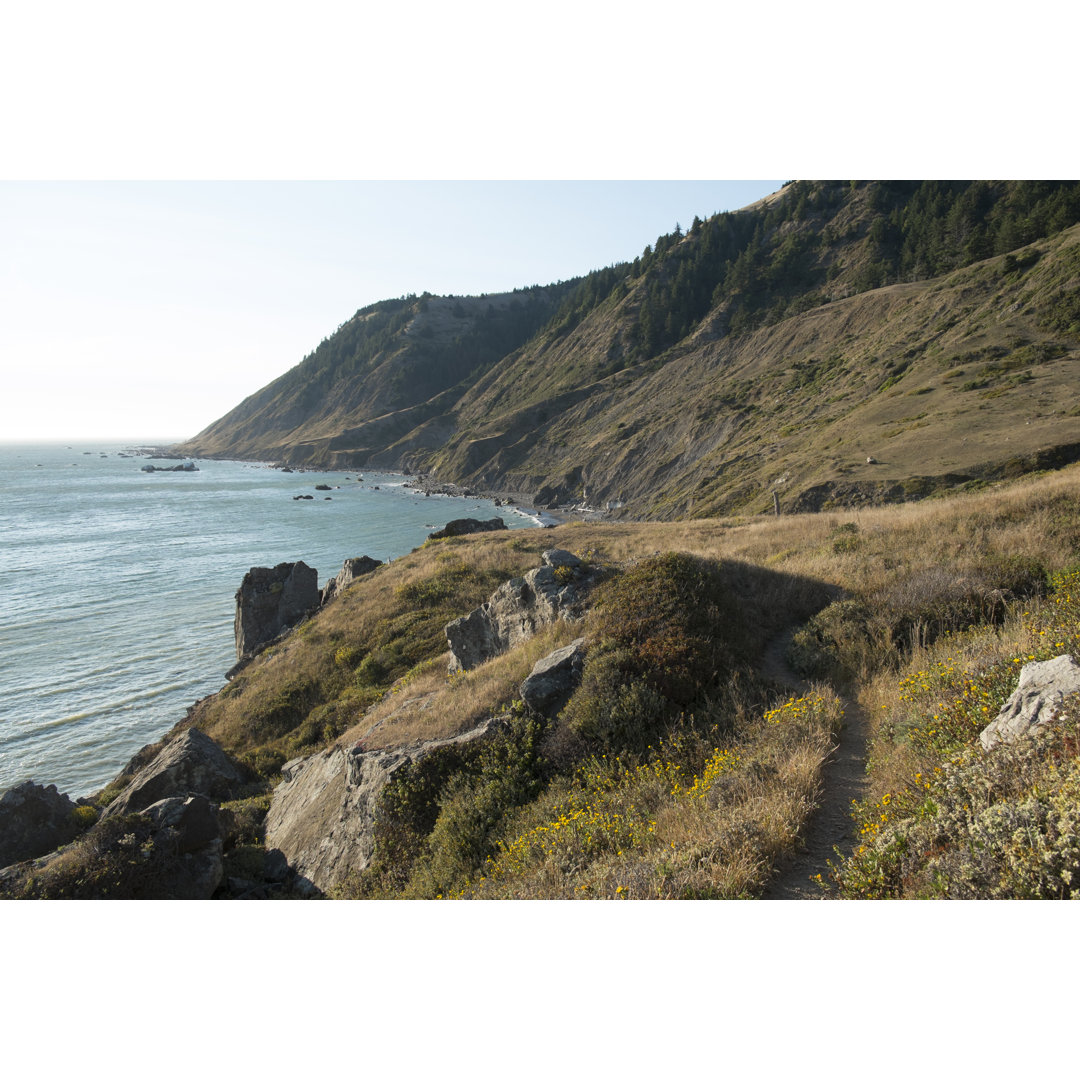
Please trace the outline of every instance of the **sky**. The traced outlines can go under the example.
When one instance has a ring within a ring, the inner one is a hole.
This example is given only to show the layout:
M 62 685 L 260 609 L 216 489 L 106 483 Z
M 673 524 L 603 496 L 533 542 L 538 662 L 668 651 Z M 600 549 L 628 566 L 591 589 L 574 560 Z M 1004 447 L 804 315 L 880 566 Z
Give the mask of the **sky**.
M 835 177 L 1067 176 L 1076 173 L 1070 131 L 1072 11 L 1037 0 L 1007 26 L 971 15 L 964 3 L 912 0 L 902 13 L 839 0 L 828 12 L 783 0 L 764 9 L 676 0 L 664 3 L 551 0 L 540 9 L 490 0 L 379 5 L 309 0 L 301 10 L 277 0 L 190 0 L 182 9 L 127 0 L 54 0 L 48 5 L 8 5 L 0 44 L 0 440 L 113 438 L 164 441 L 190 437 L 295 364 L 364 304 L 413 292 L 472 293 L 548 283 L 632 257 L 677 223 L 746 204 L 788 179 Z M 782 180 L 731 182 L 731 177 L 781 176 Z
M 0 354 L 7 368 L 0 412 L 0 438 L 8 442 L 111 439 L 165 442 L 194 435 L 298 362 L 358 309 L 376 301 L 413 293 L 472 295 L 564 280 L 635 256 L 662 234 L 719 211 L 737 209 L 779 188 L 783 181 L 180 181 L 0 181 L 0 293 L 6 309 L 0 323 Z

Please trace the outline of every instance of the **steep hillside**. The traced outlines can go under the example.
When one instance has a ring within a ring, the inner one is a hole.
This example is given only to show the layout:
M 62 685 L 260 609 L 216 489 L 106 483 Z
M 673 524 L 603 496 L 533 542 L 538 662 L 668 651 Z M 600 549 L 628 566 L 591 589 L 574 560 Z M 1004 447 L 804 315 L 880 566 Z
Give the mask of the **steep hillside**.
M 489 490 L 522 492 L 542 504 L 582 502 L 628 516 L 663 518 L 770 509 L 775 492 L 785 509 L 892 501 L 1074 460 L 1080 453 L 1075 361 L 1080 354 L 1080 186 L 1073 184 L 1003 182 L 796 183 L 745 211 L 720 215 L 655 241 L 633 264 L 607 268 L 572 283 L 500 297 L 403 300 L 366 308 L 296 368 L 181 448 L 184 453 L 264 457 L 347 466 L 409 467 Z
M 182 453 L 234 458 L 286 458 L 294 463 L 323 462 L 345 445 L 359 464 L 380 452 L 395 462 L 407 449 L 391 450 L 400 437 L 423 430 L 426 421 L 445 415 L 480 372 L 524 343 L 550 318 L 573 287 L 573 282 L 479 297 L 408 297 L 380 302 L 360 310 L 303 361 L 179 448 Z M 420 434 L 413 440 L 418 446 L 440 445 L 441 439 Z

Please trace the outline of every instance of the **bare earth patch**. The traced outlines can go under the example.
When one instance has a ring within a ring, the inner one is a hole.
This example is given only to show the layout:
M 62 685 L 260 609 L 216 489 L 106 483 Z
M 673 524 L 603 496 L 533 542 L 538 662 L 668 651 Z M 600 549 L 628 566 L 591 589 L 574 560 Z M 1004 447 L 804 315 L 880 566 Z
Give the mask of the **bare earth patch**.
M 849 698 L 844 698 L 845 714 L 837 745 L 824 768 L 817 809 L 807 823 L 800 851 L 779 866 L 777 875 L 762 897 L 769 900 L 817 900 L 831 898 L 834 893 L 827 874 L 829 859 L 836 861 L 834 847 L 846 851 L 853 846 L 856 826 L 850 812 L 853 801 L 864 797 L 868 789 L 866 769 L 867 738 L 865 717 L 859 705 Z M 784 656 L 792 638 L 790 632 L 771 642 L 763 659 L 762 672 L 765 676 L 803 692 L 809 687 L 787 664 Z M 822 885 L 815 878 L 820 873 Z

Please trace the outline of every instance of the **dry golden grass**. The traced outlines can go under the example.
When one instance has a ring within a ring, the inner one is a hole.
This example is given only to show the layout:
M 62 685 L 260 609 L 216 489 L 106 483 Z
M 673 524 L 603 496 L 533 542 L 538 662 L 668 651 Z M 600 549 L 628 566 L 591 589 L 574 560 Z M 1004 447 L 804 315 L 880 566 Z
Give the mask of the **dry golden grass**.
M 750 898 L 764 890 L 779 859 L 792 852 L 819 792 L 823 765 L 832 749 L 842 714 L 841 703 L 833 692 L 821 688 L 744 723 L 734 736 L 699 758 L 695 770 L 689 768 L 695 747 L 677 733 L 655 760 L 632 768 L 597 758 L 584 765 L 573 787 L 558 783 L 521 815 L 500 851 L 460 895 L 474 898 L 565 899 Z
M 1037 614 L 1047 606 L 1045 601 L 1034 599 L 1015 606 L 1003 625 L 995 628 L 979 627 L 966 632 L 950 634 L 927 646 L 915 648 L 900 671 L 878 671 L 867 677 L 858 689 L 859 701 L 868 720 L 868 739 L 871 769 L 868 797 L 874 800 L 907 787 L 916 773 L 933 767 L 933 762 L 910 742 L 907 736 L 910 728 L 926 722 L 926 701 L 915 702 L 902 692 L 901 684 L 926 672 L 953 670 L 975 675 L 1018 657 L 1030 657 L 1042 644 L 1038 632 L 1032 630 L 1029 612 Z
M 709 558 L 736 560 L 777 574 L 747 580 L 758 615 L 781 617 L 785 609 L 806 603 L 811 586 L 821 583 L 857 596 L 876 597 L 927 568 L 944 568 L 954 576 L 1012 559 L 1034 561 L 1053 571 L 1080 554 L 1080 465 L 1056 473 L 1002 485 L 974 494 L 855 512 L 665 523 L 570 523 L 552 530 L 483 534 L 430 544 L 359 580 L 300 630 L 259 657 L 222 692 L 198 704 L 193 721 L 232 752 L 256 754 L 270 745 L 280 747 L 276 757 L 309 751 L 346 733 L 358 735 L 384 717 L 391 706 L 377 703 L 382 693 L 409 671 L 444 652 L 444 624 L 483 602 L 499 583 L 538 565 L 541 551 L 557 545 L 606 564 L 621 564 L 657 551 L 679 550 Z M 449 721 L 399 722 L 377 737 L 382 746 L 395 728 L 404 742 L 453 728 L 460 718 L 476 716 L 476 709 L 454 707 Z M 508 660 L 483 675 L 498 684 L 482 700 L 512 700 L 525 661 Z M 375 651 L 388 662 L 384 680 L 358 686 L 354 661 Z M 433 692 L 438 679 L 428 674 L 423 693 Z M 366 710 L 374 705 L 381 711 L 366 720 Z M 273 754 L 263 770 L 273 771 Z
M 614 571 L 657 552 L 680 551 L 722 562 L 725 587 L 737 597 L 750 654 L 760 655 L 768 641 L 836 596 L 850 596 L 888 624 L 888 615 L 937 603 L 961 579 L 989 589 L 1019 565 L 1057 571 L 1080 559 L 1080 466 L 947 499 L 844 513 L 664 523 L 570 523 L 551 530 L 479 535 L 426 546 L 362 579 L 297 632 L 252 663 L 230 688 L 196 709 L 196 721 L 231 749 L 248 753 L 269 777 L 284 759 L 332 743 L 388 748 L 456 734 L 507 708 L 536 660 L 595 625 L 559 625 L 463 676 L 448 677 L 444 625 L 479 604 L 504 580 L 539 565 L 542 550 L 560 546 Z M 701 754 L 677 746 L 653 759 L 624 755 L 617 768 L 629 773 L 612 786 L 613 760 L 571 782 L 566 775 L 546 775 L 539 795 L 523 806 L 511 802 L 498 830 L 505 850 L 462 893 L 486 897 L 742 897 L 762 894 L 779 859 L 791 852 L 818 798 L 822 772 L 842 706 L 834 693 L 819 687 L 822 703 L 805 722 L 774 724 L 757 704 Z M 968 667 L 992 662 L 1024 645 L 1018 623 L 931 641 L 917 622 L 900 637 L 860 642 L 866 624 L 836 624 L 853 639 L 840 644 L 855 658 L 848 692 L 869 719 L 873 796 L 889 792 L 919 768 L 920 759 L 904 735 L 904 705 L 897 694 L 899 671 L 915 671 L 954 654 Z M 436 895 L 423 882 L 450 881 L 452 876 L 424 877 L 421 855 L 408 895 Z M 556 828 L 565 842 L 555 853 L 542 853 L 535 830 Z M 712 770 L 708 762 L 713 752 L 738 758 Z M 708 730 L 709 719 L 698 714 L 695 738 Z M 694 779 L 709 776 L 692 796 Z M 366 669 L 377 660 L 378 678 Z
M 448 671 L 449 653 L 443 654 L 413 677 L 406 677 L 394 685 L 383 699 L 366 711 L 361 720 L 337 740 L 342 746 L 362 742 L 366 749 L 382 749 L 453 736 L 471 729 L 487 717 L 508 707 L 517 696 L 518 688 L 538 660 L 570 642 L 581 631 L 581 626 L 561 622 L 545 629 L 514 650 L 488 661 L 469 671 L 450 675 Z

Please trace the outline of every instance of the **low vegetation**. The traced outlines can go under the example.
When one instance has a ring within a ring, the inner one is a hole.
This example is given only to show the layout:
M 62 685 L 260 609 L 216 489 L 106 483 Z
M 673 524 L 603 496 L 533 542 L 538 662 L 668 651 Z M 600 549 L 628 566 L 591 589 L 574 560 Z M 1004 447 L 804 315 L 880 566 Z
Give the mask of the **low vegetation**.
M 870 727 L 869 796 L 855 807 L 861 842 L 822 868 L 821 887 L 841 896 L 1069 895 L 1071 799 L 1077 779 L 1077 732 L 1071 720 L 1042 739 L 985 755 L 976 737 L 1013 688 L 1021 662 L 1080 650 L 1080 469 L 1074 468 L 947 498 L 857 512 L 673 523 L 569 524 L 552 531 L 480 535 L 432 543 L 356 582 L 306 627 L 254 661 L 228 690 L 201 704 L 191 719 L 264 773 L 264 795 L 244 801 L 241 856 L 259 851 L 259 820 L 281 761 L 335 742 L 381 750 L 465 732 L 492 715 L 503 717 L 502 735 L 437 751 L 395 774 L 382 799 L 373 861 L 333 890 L 341 898 L 760 897 L 802 835 L 821 794 L 823 768 L 844 725 L 865 716 Z M 556 624 L 535 638 L 467 673 L 448 675 L 443 626 L 486 599 L 499 583 L 538 564 L 542 549 L 563 546 L 604 570 L 584 624 Z M 581 685 L 557 719 L 547 722 L 521 706 L 518 687 L 537 659 L 582 634 L 589 648 Z M 789 667 L 805 679 L 798 692 L 770 678 L 786 633 Z
M 1080 569 L 1075 567 L 1050 575 L 1047 597 L 1013 606 L 1001 629 L 974 628 L 945 636 L 929 648 L 917 650 L 897 675 L 878 675 L 864 691 L 874 721 L 873 794 L 854 807 L 861 839 L 855 850 L 832 865 L 832 876 L 842 896 L 878 898 L 926 897 L 1043 899 L 1080 897 L 1080 694 L 1067 701 L 1056 723 L 1031 736 L 983 751 L 977 737 L 1015 688 L 1021 665 L 1065 654 L 1080 657 Z

